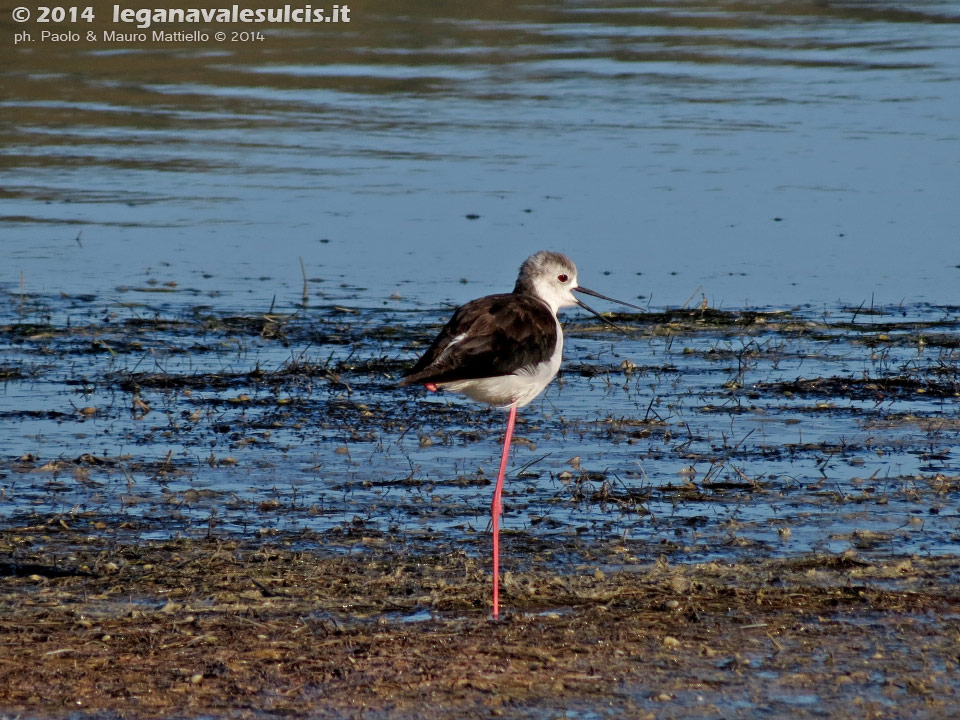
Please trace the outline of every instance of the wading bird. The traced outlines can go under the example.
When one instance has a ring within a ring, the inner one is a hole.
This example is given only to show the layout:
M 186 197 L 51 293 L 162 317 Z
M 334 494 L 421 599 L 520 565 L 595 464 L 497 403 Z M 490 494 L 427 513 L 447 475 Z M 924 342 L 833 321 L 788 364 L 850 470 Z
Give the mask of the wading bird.
M 421 384 L 431 391 L 442 389 L 460 393 L 472 399 L 509 411 L 500 465 L 491 508 L 491 522 L 493 554 L 492 613 L 494 620 L 499 617 L 499 522 L 502 490 L 517 411 L 538 396 L 558 373 L 561 362 L 564 335 L 556 313 L 563 307 L 579 305 L 616 329 L 622 330 L 573 295 L 577 292 L 642 310 L 639 306 L 611 298 L 578 285 L 576 266 L 566 255 L 540 250 L 522 264 L 513 293 L 489 295 L 469 302 L 458 309 L 421 358 L 405 375 L 399 384 L 403 386 Z

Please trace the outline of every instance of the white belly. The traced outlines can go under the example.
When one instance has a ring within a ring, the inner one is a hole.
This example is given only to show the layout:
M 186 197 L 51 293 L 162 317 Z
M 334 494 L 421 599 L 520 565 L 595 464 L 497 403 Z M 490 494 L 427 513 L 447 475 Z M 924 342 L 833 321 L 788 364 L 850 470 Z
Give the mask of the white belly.
M 457 381 L 446 383 L 438 383 L 439 387 L 462 394 L 474 400 L 505 409 L 513 406 L 522 407 L 528 404 L 541 393 L 557 374 L 562 358 L 563 336 L 559 321 L 556 321 L 557 341 L 554 352 L 547 362 L 522 368 L 513 374 L 487 378 Z

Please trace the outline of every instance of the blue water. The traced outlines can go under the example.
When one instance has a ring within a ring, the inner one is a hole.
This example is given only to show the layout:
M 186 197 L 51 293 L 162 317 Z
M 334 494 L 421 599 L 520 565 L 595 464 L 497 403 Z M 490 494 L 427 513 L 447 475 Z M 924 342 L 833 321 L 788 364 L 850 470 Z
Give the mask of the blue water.
M 0 197 L 0 289 L 44 295 L 90 293 L 121 303 L 148 280 L 178 283 L 168 299 L 240 308 L 290 307 L 302 297 L 301 257 L 314 293 L 371 307 L 435 306 L 510 287 L 520 261 L 536 248 L 566 250 L 580 265 L 583 284 L 658 307 L 705 301 L 720 308 L 955 302 L 960 278 L 956 202 L 960 171 L 957 118 L 960 111 L 960 2 L 736 3 L 679 1 L 630 6 L 609 2 L 401 9 L 384 2 L 357 7 L 352 24 L 329 29 L 276 28 L 259 44 L 136 46 L 22 45 L 9 49 L 0 74 L 6 88 L 0 107 L 4 193 Z

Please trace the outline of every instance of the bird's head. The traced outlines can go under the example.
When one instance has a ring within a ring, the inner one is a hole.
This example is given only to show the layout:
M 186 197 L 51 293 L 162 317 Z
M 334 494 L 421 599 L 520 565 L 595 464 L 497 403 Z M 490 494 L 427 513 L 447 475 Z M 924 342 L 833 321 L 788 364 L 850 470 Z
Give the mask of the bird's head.
M 617 326 L 607 320 L 577 297 L 574 292 L 592 296 L 640 310 L 641 307 L 603 295 L 578 284 L 577 268 L 571 259 L 564 254 L 547 251 L 540 251 L 529 257 L 523 264 L 514 290 L 515 293 L 533 295 L 547 304 L 555 315 L 560 308 L 576 305 L 582 307 L 610 325 Z

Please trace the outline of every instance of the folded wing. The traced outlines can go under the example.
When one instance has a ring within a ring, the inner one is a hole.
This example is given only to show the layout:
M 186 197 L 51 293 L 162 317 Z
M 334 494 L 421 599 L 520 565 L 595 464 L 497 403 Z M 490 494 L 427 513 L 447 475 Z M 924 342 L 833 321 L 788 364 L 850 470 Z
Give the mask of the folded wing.
M 427 383 L 436 384 L 514 374 L 524 369 L 531 369 L 551 358 L 557 341 L 556 322 L 548 307 L 538 299 L 526 295 L 502 294 L 484 297 L 470 302 L 459 308 L 418 362 L 406 373 L 400 385 Z

